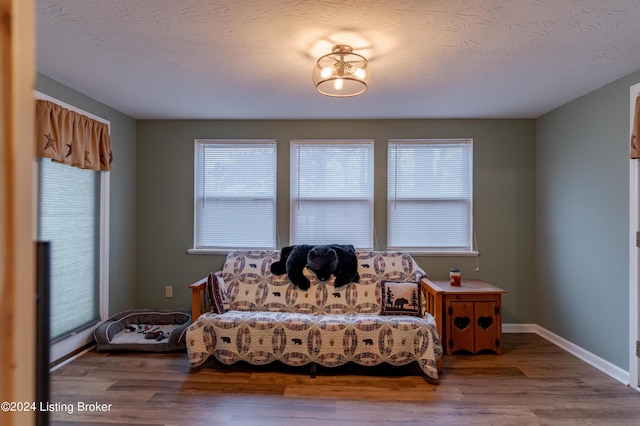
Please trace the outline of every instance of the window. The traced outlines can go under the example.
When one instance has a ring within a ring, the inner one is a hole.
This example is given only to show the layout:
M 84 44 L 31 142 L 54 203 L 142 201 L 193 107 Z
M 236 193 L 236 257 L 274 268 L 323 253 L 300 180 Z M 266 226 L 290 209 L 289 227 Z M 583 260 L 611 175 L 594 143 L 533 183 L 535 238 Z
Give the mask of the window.
M 411 251 L 438 252 L 472 252 L 472 139 L 461 140 L 389 140 L 388 149 L 388 185 L 387 189 L 388 223 L 388 248 Z
M 194 250 L 221 250 L 254 248 L 271 249 L 276 248 L 276 140 L 207 140 L 195 140 Z
M 95 324 L 100 321 L 101 231 L 101 172 L 85 170 L 54 162 L 48 159 L 40 158 L 38 162 L 38 240 L 51 242 L 50 275 L 50 329 L 52 342 L 58 341 Z
M 306 141 L 291 141 L 290 214 L 290 244 L 353 244 L 357 249 L 373 249 L 373 153 L 373 140 Z
M 50 330 L 51 336 L 50 361 L 58 360 L 83 347 L 91 340 L 95 324 L 109 315 L 109 220 L 110 198 L 110 173 L 80 169 L 38 157 L 34 162 L 37 187 L 33 189 L 37 197 L 37 238 L 42 241 L 50 241 Z M 56 99 L 36 91 L 36 99 L 47 100 L 89 118 L 109 125 L 108 121 Z

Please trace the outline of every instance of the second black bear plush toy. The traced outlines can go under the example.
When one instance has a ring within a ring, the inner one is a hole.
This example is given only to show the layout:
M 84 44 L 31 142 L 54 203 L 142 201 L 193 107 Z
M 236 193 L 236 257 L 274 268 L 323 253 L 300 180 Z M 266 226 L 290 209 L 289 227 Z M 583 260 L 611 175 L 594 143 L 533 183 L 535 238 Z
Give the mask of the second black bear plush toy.
M 332 274 L 336 277 L 334 285 L 339 287 L 349 283 L 359 281 L 359 275 L 357 271 L 357 257 L 353 245 L 295 245 L 282 248 L 280 260 L 273 263 L 270 268 L 271 272 L 276 275 L 281 275 L 286 273 L 290 281 L 301 290 L 307 290 L 311 286 L 308 278 L 304 276 L 303 271 L 305 266 L 312 270 L 321 281 L 327 281 Z

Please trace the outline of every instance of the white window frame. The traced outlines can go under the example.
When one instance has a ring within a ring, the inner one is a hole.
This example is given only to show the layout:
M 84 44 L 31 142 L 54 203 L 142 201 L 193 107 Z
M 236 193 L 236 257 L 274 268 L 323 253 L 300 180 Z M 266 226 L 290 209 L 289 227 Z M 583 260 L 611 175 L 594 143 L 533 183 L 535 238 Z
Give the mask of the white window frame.
M 367 245 L 355 248 L 362 250 L 373 250 L 374 234 L 374 194 L 375 180 L 374 169 L 375 163 L 374 156 L 375 152 L 373 139 L 314 139 L 312 140 L 291 140 L 290 143 L 290 190 L 290 244 L 302 244 L 303 242 L 298 240 L 295 229 L 296 212 L 299 201 L 304 200 L 300 195 L 297 189 L 297 184 L 294 186 L 298 179 L 297 175 L 298 171 L 296 153 L 296 146 L 306 145 L 369 145 L 371 152 L 371 163 L 369 164 L 371 180 L 369 189 L 370 195 L 367 199 L 371 218 L 370 226 L 367 237 Z M 327 243 L 339 243 L 339 241 L 331 241 Z M 364 199 L 357 198 L 353 200 L 363 201 Z M 351 244 L 351 242 L 342 242 L 346 244 Z M 327 200 L 329 203 L 333 200 Z M 308 245 L 312 242 L 306 242 Z
M 446 256 L 476 256 L 480 253 L 474 247 L 475 239 L 473 217 L 473 139 L 469 138 L 458 138 L 454 139 L 389 139 L 387 150 L 388 171 L 387 180 L 387 250 L 399 250 L 421 255 Z M 468 234 L 466 238 L 468 243 L 465 247 L 457 248 L 434 247 L 422 246 L 411 246 L 399 244 L 396 245 L 388 243 L 391 239 L 391 218 L 393 205 L 398 200 L 396 191 L 391 188 L 391 178 L 390 174 L 392 170 L 390 150 L 397 144 L 420 144 L 424 145 L 441 144 L 467 144 L 470 146 L 469 159 L 469 198 L 462 198 L 459 200 L 466 200 L 469 206 L 467 219 Z
M 109 270 L 110 196 L 110 172 L 100 172 L 100 255 L 99 278 L 99 307 L 100 321 L 105 321 L 109 316 Z M 85 346 L 93 340 L 93 332 L 97 325 L 88 327 L 52 344 L 50 348 L 50 362 L 56 361 Z M 45 100 L 50 101 L 62 107 L 88 117 L 105 124 L 110 128 L 110 121 L 109 121 L 52 97 L 34 90 L 34 95 L 37 100 Z M 34 157 L 34 197 L 37 197 L 39 172 L 38 159 Z M 37 230 L 38 208 L 37 200 L 34 204 L 34 230 Z
M 194 203 L 193 226 L 193 247 L 187 250 L 187 254 L 226 254 L 231 251 L 236 250 L 265 249 L 276 249 L 277 239 L 277 140 L 273 139 L 196 139 L 194 143 Z M 198 218 L 198 209 L 199 199 L 203 197 L 199 192 L 199 180 L 202 178 L 197 174 L 200 168 L 198 163 L 202 160 L 199 155 L 199 146 L 208 144 L 229 144 L 233 145 L 250 144 L 258 144 L 273 145 L 275 150 L 273 201 L 273 220 L 274 226 L 273 231 L 273 246 L 261 246 L 257 245 L 251 248 L 245 247 L 222 246 L 204 247 L 197 246 Z

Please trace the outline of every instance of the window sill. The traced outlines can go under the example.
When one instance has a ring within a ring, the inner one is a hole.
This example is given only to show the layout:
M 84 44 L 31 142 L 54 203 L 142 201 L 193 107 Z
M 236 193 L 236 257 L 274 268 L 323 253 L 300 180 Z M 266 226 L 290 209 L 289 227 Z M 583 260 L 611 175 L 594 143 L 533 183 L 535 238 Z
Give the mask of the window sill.
M 389 248 L 388 251 L 399 251 L 408 253 L 412 255 L 421 256 L 436 256 L 443 257 L 447 256 L 452 257 L 475 257 L 479 256 L 479 251 L 433 251 L 417 250 L 401 249 Z
M 233 251 L 241 251 L 264 250 L 278 250 L 274 248 L 269 248 L 254 247 L 250 248 L 235 248 L 203 249 L 197 248 L 187 249 L 187 254 L 192 255 L 207 255 L 212 254 L 227 255 Z
M 435 251 L 413 250 L 398 248 L 389 248 L 380 251 L 396 251 L 410 253 L 408 254 L 419 256 L 439 256 L 443 257 L 447 256 L 454 257 L 475 257 L 479 256 L 479 251 Z M 226 255 L 233 251 L 268 250 L 279 250 L 274 248 L 228 248 L 224 249 L 188 249 L 186 254 L 193 255 L 208 255 L 213 254 Z M 369 249 L 355 249 L 358 250 L 371 250 Z
M 200 255 L 217 254 L 221 254 L 226 255 L 232 250 L 228 249 L 188 249 L 186 254 L 193 255 Z

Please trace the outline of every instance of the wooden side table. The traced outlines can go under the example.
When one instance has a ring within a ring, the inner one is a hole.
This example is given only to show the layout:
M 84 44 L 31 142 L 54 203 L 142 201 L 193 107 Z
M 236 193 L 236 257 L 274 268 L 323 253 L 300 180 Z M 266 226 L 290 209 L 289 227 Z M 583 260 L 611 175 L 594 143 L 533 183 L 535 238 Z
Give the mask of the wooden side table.
M 458 351 L 467 351 L 475 354 L 484 350 L 489 350 L 502 355 L 501 337 L 502 333 L 501 306 L 501 296 L 506 291 L 491 284 L 477 280 L 463 280 L 460 286 L 451 286 L 449 281 L 422 278 L 421 283 L 426 296 L 427 311 L 435 317 L 446 355 L 450 355 Z

